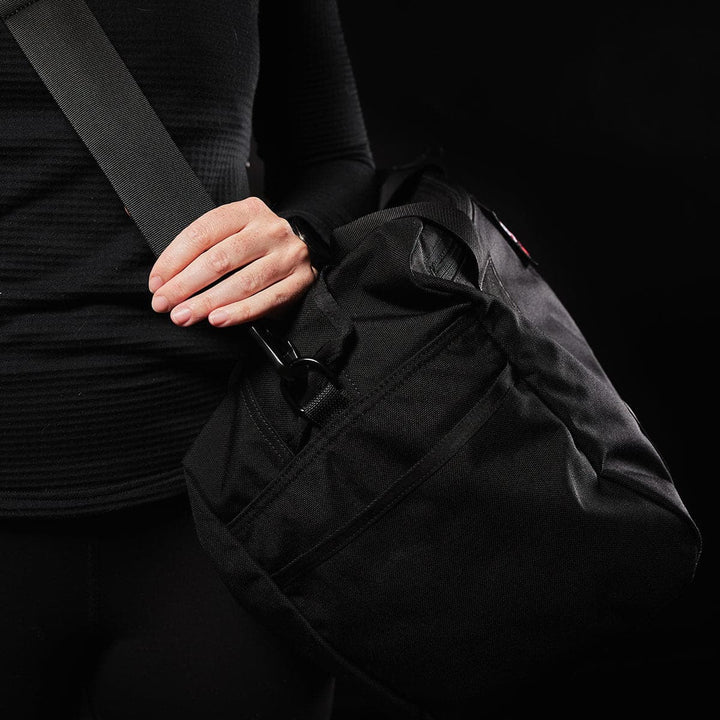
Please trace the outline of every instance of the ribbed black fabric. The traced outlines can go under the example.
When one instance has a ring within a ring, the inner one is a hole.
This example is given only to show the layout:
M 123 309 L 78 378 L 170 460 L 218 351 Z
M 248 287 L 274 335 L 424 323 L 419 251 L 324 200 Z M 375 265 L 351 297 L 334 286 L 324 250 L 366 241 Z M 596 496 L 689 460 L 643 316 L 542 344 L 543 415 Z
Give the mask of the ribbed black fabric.
M 0 337 L 2 348 L 0 371 L 0 511 L 4 514 L 51 514 L 95 511 L 177 493 L 184 488 L 180 459 L 224 392 L 228 374 L 244 340 L 243 331 L 210 329 L 207 325 L 181 329 L 151 311 L 146 277 L 154 259 L 110 186 L 5 28 L 0 24 Z M 251 140 L 254 92 L 259 79 L 254 118 L 258 149 L 265 163 L 266 200 L 282 216 L 304 219 L 326 241 L 331 228 L 371 208 L 374 195 L 373 166 L 334 1 L 243 2 L 224 0 L 199 5 L 191 1 L 151 0 L 138 7 L 125 3 L 90 2 L 89 6 L 216 203 L 238 200 Z
M 7 5 L 4 22 L 66 117 L 107 177 L 123 204 L 155 254 L 160 255 L 178 233 L 197 218 L 213 209 L 214 202 L 151 106 L 84 0 L 0 0 L 0 11 Z M 249 195 L 249 187 L 242 186 L 242 194 Z

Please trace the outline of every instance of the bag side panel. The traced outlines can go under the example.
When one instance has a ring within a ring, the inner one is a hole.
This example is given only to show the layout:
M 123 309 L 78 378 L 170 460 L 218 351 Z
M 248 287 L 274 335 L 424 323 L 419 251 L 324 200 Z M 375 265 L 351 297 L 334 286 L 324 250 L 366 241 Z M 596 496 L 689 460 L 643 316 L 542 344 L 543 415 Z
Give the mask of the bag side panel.
M 636 493 L 601 481 L 563 424 L 522 380 L 510 389 L 495 412 L 471 439 L 437 471 L 381 514 L 366 517 L 361 529 L 303 576 L 295 577 L 283 590 L 314 627 L 363 669 L 385 679 L 390 688 L 423 704 L 442 707 L 531 675 L 538 664 L 569 660 L 578 648 L 674 597 L 691 573 L 695 549 L 691 532 L 679 533 L 675 515 Z M 672 537 L 677 550 L 668 554 L 668 537 Z

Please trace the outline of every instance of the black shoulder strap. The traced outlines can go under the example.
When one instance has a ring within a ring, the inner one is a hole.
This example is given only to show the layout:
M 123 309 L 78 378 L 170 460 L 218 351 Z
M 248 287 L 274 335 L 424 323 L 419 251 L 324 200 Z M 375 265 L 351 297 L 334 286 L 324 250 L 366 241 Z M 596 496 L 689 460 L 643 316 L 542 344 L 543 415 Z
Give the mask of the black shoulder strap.
M 103 171 L 156 256 L 193 220 L 213 208 L 215 204 L 167 131 L 84 0 L 0 0 L 0 16 L 59 106 Z M 321 364 L 311 358 L 299 358 L 289 342 L 277 338 L 259 322 L 247 327 L 280 374 L 286 387 L 312 369 L 327 372 Z M 317 404 L 316 413 L 304 412 L 309 419 L 327 418 L 331 413 L 325 408 L 334 408 L 346 398 L 335 385 L 329 382 L 326 402 Z M 248 195 L 248 181 L 245 175 L 244 196 Z
M 32 65 L 109 180 L 154 253 L 158 255 L 180 231 L 195 219 L 214 207 L 214 202 L 180 151 L 92 13 L 83 0 L 0 0 L 0 15 Z

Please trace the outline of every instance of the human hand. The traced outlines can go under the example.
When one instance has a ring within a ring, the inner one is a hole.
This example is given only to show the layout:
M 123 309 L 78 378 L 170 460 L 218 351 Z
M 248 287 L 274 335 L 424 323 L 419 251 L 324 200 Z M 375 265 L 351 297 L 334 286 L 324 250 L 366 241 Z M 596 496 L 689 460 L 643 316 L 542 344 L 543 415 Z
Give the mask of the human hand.
M 224 327 L 252 321 L 297 300 L 317 277 L 317 271 L 312 267 L 307 246 L 293 231 L 288 221 L 278 216 L 258 197 L 250 197 L 243 200 L 220 206 L 204 214 L 181 231 L 159 257 L 150 272 L 149 289 L 153 294 L 152 307 L 158 313 L 170 312 L 170 318 L 177 325 L 186 327 L 206 318 L 213 326 Z

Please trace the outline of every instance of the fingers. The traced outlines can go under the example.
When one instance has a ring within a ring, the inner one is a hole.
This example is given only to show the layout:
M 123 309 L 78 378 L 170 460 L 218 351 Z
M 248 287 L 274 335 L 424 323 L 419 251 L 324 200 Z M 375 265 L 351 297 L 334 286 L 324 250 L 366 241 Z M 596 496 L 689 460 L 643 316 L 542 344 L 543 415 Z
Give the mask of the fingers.
M 306 290 L 315 278 L 315 270 L 307 266 L 304 270 L 293 274 L 259 292 L 252 295 L 241 301 L 232 303 L 212 311 L 208 318 L 212 325 L 218 327 L 225 327 L 253 321 L 267 314 L 280 309 L 286 305 L 296 301 Z
M 257 237 L 245 232 L 232 235 L 201 254 L 161 286 L 157 288 L 152 301 L 152 307 L 157 312 L 166 312 L 188 298 L 214 283 L 228 274 L 261 258 L 267 250 L 264 243 Z M 273 282 L 280 278 L 276 277 L 269 281 Z M 255 272 L 260 270 L 256 267 Z
M 188 326 L 209 317 L 216 310 L 246 299 L 286 279 L 297 269 L 293 266 L 287 266 L 278 262 L 274 256 L 270 255 L 256 260 L 206 291 L 180 303 L 173 308 L 170 317 L 175 324 Z
M 150 273 L 149 282 L 149 290 L 154 293 L 179 273 L 203 253 L 225 239 L 243 230 L 253 220 L 273 213 L 263 201 L 255 197 L 250 197 L 243 200 L 217 207 L 198 218 L 177 235 L 156 261 Z
M 175 324 L 186 327 L 206 318 L 215 326 L 232 325 L 248 321 L 243 319 L 246 310 L 254 317 L 259 317 L 256 312 L 263 314 L 293 300 L 316 279 L 316 271 L 310 264 L 307 246 L 295 237 L 295 243 L 285 243 L 274 251 L 251 262 L 203 292 L 188 298 L 183 293 L 192 285 L 179 278 L 187 273 L 187 278 L 203 278 L 203 270 L 193 271 L 192 266 L 178 276 L 178 282 L 173 286 L 181 295 L 176 304 L 170 282 L 160 290 L 153 300 L 153 307 L 161 313 L 172 308 L 170 317 Z M 158 296 L 162 291 L 170 300 L 163 298 L 158 303 Z M 232 312 L 225 314 L 218 312 L 233 306 Z M 256 296 L 261 296 L 247 304 L 243 303 Z M 194 262 L 201 264 L 202 258 Z
M 200 217 L 179 234 L 157 260 L 150 274 L 149 287 L 153 293 L 152 306 L 156 312 L 170 312 L 171 319 L 177 325 L 188 326 L 207 318 L 213 325 L 221 326 L 237 324 L 259 316 L 294 300 L 315 280 L 316 272 L 311 266 L 307 245 L 295 234 L 287 221 L 277 215 L 259 198 L 248 198 L 242 201 L 221 206 Z

